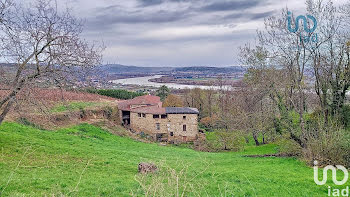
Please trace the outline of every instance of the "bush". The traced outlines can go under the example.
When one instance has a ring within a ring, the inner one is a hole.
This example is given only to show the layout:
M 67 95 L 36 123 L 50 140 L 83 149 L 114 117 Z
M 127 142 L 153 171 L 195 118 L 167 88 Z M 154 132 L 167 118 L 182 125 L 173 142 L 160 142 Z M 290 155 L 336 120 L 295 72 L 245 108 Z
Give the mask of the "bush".
M 350 105 L 346 105 L 342 108 L 341 113 L 341 118 L 345 128 L 349 130 L 350 130 Z
M 282 155 L 295 156 L 301 156 L 302 152 L 302 149 L 300 145 L 293 140 L 284 138 L 276 142 L 276 143 L 278 146 L 278 153 Z
M 208 128 L 217 128 L 219 120 L 219 118 L 215 115 L 214 115 L 210 117 L 209 116 L 205 117 L 203 117 L 200 121 L 201 124 Z
M 323 121 L 319 121 L 311 127 L 309 127 L 306 136 L 307 139 L 306 146 L 303 151 L 303 155 L 311 164 L 315 159 L 322 165 L 337 165 L 342 164 L 340 165 L 350 166 L 350 137 L 349 132 L 342 128 L 337 121 L 330 120 L 328 124 L 323 123 Z
M 61 103 L 54 106 L 50 111 L 56 113 L 70 111 L 81 111 L 88 107 L 90 107 L 98 105 L 98 103 L 96 102 L 87 102 L 76 101 L 72 102 L 66 103 Z
M 146 95 L 142 92 L 131 92 L 126 90 L 116 89 L 88 89 L 87 92 L 97 94 L 114 98 L 119 99 L 131 99 L 136 97 Z
M 171 95 L 168 95 L 165 99 L 163 103 L 163 107 L 183 107 L 184 105 L 183 100 L 178 96 L 173 94 L 169 94 Z
M 196 142 L 195 146 L 196 150 L 211 152 L 216 152 L 225 150 L 228 151 L 239 151 L 243 149 L 244 149 L 245 141 L 244 137 L 238 132 L 219 130 L 217 130 L 213 132 L 208 132 L 206 135 L 206 140 L 204 141 Z
M 212 189 L 216 191 L 218 196 L 236 196 L 236 188 L 228 186 L 226 182 L 220 181 L 216 181 L 215 178 L 216 175 L 212 175 L 208 170 L 212 164 L 203 160 L 196 161 L 196 162 L 206 167 L 202 170 L 189 170 L 192 164 L 188 163 L 183 163 L 177 162 L 171 166 L 168 165 L 163 162 L 157 164 L 158 172 L 154 173 L 142 174 L 136 174 L 135 179 L 139 184 L 139 189 L 131 191 L 131 196 L 156 196 L 160 197 L 179 196 L 201 196 L 204 194 L 208 194 L 209 189 Z M 194 180 L 194 176 L 197 179 L 201 178 L 202 181 L 199 182 Z
M 16 122 L 18 122 L 18 123 L 23 125 L 32 127 L 38 129 L 42 130 L 43 128 L 41 126 L 34 123 L 30 121 L 26 118 L 25 117 L 21 117 L 17 119 Z

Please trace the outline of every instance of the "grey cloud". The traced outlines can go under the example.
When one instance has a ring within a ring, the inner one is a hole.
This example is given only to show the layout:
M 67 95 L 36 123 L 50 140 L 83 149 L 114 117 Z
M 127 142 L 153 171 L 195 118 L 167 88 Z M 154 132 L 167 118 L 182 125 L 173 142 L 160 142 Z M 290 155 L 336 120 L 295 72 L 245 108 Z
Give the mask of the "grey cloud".
M 257 13 L 258 14 L 250 13 L 235 13 L 225 16 L 213 15 L 214 11 L 237 10 L 255 6 L 260 3 L 256 0 L 248 1 L 229 1 L 219 2 L 213 1 L 209 4 L 204 4 L 202 0 L 200 4 L 198 0 L 137 0 L 143 7 L 138 6 L 131 10 L 123 8 L 122 5 L 110 5 L 96 10 L 97 14 L 96 16 L 88 20 L 88 29 L 94 30 L 92 29 L 108 28 L 108 26 L 114 26 L 120 24 L 151 24 L 178 23 L 183 25 L 218 24 L 225 24 L 230 19 L 240 19 L 245 17 L 249 20 L 253 20 L 263 18 L 269 15 L 271 12 Z M 146 8 L 149 6 L 161 4 L 167 2 L 190 2 L 188 7 L 177 10 L 158 10 L 151 8 Z M 207 15 L 206 18 L 202 15 Z
M 257 6 L 261 3 L 261 1 L 255 0 L 249 0 L 244 1 L 240 0 L 234 0 L 236 1 L 232 1 L 216 2 L 212 3 L 201 8 L 199 9 L 202 11 L 208 12 L 223 11 L 240 10 L 250 8 Z
M 272 15 L 273 13 L 274 15 L 274 11 L 266 11 L 268 12 L 256 13 L 242 13 L 240 12 L 228 15 L 223 18 L 226 19 L 241 19 L 243 18 L 247 20 L 255 20 L 265 18 Z
M 241 31 L 240 28 L 234 26 L 250 21 L 255 21 L 273 14 L 274 6 L 267 7 L 269 10 L 260 8 L 265 7 L 263 3 L 257 0 L 246 1 L 240 0 L 139 0 L 129 0 L 127 4 L 122 1 L 116 1 L 104 0 L 105 3 L 98 6 L 91 6 L 86 18 L 86 30 L 83 34 L 89 39 L 102 38 L 110 50 L 104 58 L 111 60 L 118 58 L 124 63 L 137 63 L 138 65 L 153 64 L 157 65 L 164 64 L 191 63 L 201 64 L 208 62 L 228 63 L 235 58 L 231 56 L 236 47 L 243 44 L 255 35 L 255 29 L 250 29 Z M 210 34 L 204 29 L 203 34 L 197 33 L 202 31 L 201 27 L 210 27 L 219 27 L 232 28 L 232 33 L 228 32 L 223 33 L 214 31 Z M 175 34 L 164 35 L 168 31 L 174 28 Z M 190 27 L 200 27 L 198 31 L 195 29 L 193 35 Z M 159 33 L 159 36 L 152 35 L 153 31 Z M 152 53 L 152 58 L 145 55 Z M 83 3 L 86 0 L 78 0 Z M 163 54 L 158 57 L 157 53 Z M 175 57 L 180 57 L 184 56 L 184 59 Z M 164 54 L 163 51 L 170 51 Z M 213 53 L 213 56 L 206 55 Z
M 161 4 L 165 1 L 163 0 L 139 0 L 140 4 L 140 6 L 149 6 Z
M 120 9 L 115 9 L 108 12 L 101 13 L 95 17 L 88 20 L 88 24 L 89 29 L 94 29 L 109 28 L 119 24 L 140 24 L 144 23 L 153 24 L 157 24 L 175 22 L 183 19 L 187 17 L 192 14 L 190 12 L 180 11 L 175 11 L 171 12 L 163 10 L 155 11 L 151 13 L 148 13 L 140 11 L 135 11 L 131 12 L 123 11 Z
M 196 1 L 199 1 L 197 0 L 138 0 L 139 3 L 141 7 L 143 6 L 145 7 L 150 6 L 157 5 L 168 2 L 192 2 L 192 3 Z
M 268 11 L 268 12 L 259 13 L 253 14 L 251 14 L 250 19 L 254 20 L 268 17 L 274 14 L 276 12 L 272 11 Z
M 143 14 L 145 13 L 127 15 L 109 14 L 103 15 L 96 18 L 100 19 L 100 20 L 111 24 L 120 23 L 160 23 L 177 21 L 185 17 L 185 13 L 179 12 L 167 12 L 162 10 L 151 14 Z

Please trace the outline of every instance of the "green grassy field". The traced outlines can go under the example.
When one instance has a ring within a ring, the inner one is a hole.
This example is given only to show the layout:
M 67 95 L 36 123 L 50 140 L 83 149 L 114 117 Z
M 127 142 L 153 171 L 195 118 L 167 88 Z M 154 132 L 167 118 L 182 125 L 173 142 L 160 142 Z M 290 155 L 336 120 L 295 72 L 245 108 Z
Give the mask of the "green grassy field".
M 313 180 L 313 169 L 293 158 L 251 158 L 242 155 L 274 153 L 276 149 L 276 145 L 267 145 L 259 147 L 248 147 L 245 151 L 237 153 L 230 152 L 220 153 L 211 153 L 197 152 L 190 149 L 171 146 L 163 146 L 138 142 L 128 138 L 116 136 L 93 126 L 85 124 L 70 128 L 53 131 L 40 130 L 15 123 L 4 123 L 0 128 L 0 192 L 5 196 L 128 196 L 132 194 L 136 196 L 143 196 L 146 191 L 140 187 L 138 180 L 144 180 L 145 185 L 151 185 L 153 180 L 158 180 L 156 176 L 166 176 L 168 171 L 163 172 L 162 167 L 171 169 L 172 176 L 178 177 L 180 192 L 184 192 L 185 196 L 323 196 L 327 196 L 327 186 L 317 186 Z M 138 162 L 153 162 L 161 166 L 161 172 L 152 176 L 140 177 L 137 172 Z M 163 178 L 157 187 L 164 187 L 169 190 L 167 182 L 168 178 Z M 188 188 L 182 187 L 189 184 Z M 170 192 L 169 196 L 174 196 Z
M 88 107 L 92 107 L 94 106 L 101 105 L 101 103 L 95 102 L 80 102 L 74 101 L 76 102 L 71 102 L 67 104 L 58 104 L 54 106 L 51 110 L 51 112 L 59 112 L 72 111 L 76 111 L 82 109 L 84 109 Z

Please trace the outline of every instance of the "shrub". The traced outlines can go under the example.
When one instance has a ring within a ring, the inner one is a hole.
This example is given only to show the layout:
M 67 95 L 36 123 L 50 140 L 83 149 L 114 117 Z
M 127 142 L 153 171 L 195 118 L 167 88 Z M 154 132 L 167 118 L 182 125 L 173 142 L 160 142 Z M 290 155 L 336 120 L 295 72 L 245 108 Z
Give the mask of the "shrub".
M 126 90 L 116 89 L 88 89 L 87 92 L 97 94 L 114 98 L 119 99 L 131 99 L 136 97 L 146 95 L 142 92 L 131 92 Z
M 206 167 L 202 170 L 190 170 L 192 164 L 183 163 L 177 162 L 170 167 L 163 162 L 156 165 L 159 167 L 159 171 L 157 173 L 141 174 L 136 174 L 135 179 L 140 185 L 138 189 L 131 192 L 131 196 L 157 196 L 161 197 L 176 196 L 203 196 L 203 194 L 208 194 L 209 188 L 217 190 L 218 196 L 236 196 L 236 188 L 228 186 L 226 182 L 220 181 L 215 181 L 216 175 L 211 174 L 208 170 L 211 165 L 211 163 L 202 160 L 196 162 Z M 202 182 L 195 181 L 194 178 L 202 178 Z
M 168 95 L 165 99 L 163 103 L 163 107 L 182 107 L 184 106 L 183 101 L 179 96 L 173 94 L 169 94 L 171 95 Z
M 219 122 L 219 118 L 215 115 L 211 116 L 210 118 L 210 116 L 204 117 L 200 120 L 200 123 L 206 127 L 209 128 L 217 128 L 218 122 Z
M 344 127 L 350 130 L 350 105 L 346 105 L 342 108 L 341 113 L 341 119 L 344 125 Z
M 302 149 L 300 145 L 293 140 L 285 138 L 284 138 L 276 142 L 277 146 L 278 144 L 278 153 L 282 155 L 295 156 L 301 156 L 302 152 Z
M 96 102 L 84 102 L 72 101 L 74 102 L 65 103 L 61 103 L 54 106 L 50 111 L 56 113 L 70 111 L 81 111 L 88 107 L 90 107 L 98 105 L 98 103 Z
M 30 121 L 26 118 L 25 117 L 21 117 L 17 119 L 16 122 L 17 122 L 24 125 L 32 127 L 38 129 L 42 130 L 43 128 L 41 126 L 34 123 Z
M 305 136 L 307 139 L 306 146 L 303 151 L 303 157 L 311 163 L 316 160 L 322 165 L 330 164 L 333 165 L 337 165 L 341 164 L 346 166 L 350 166 L 350 139 L 349 132 L 345 130 L 342 126 L 339 126 L 339 122 L 335 120 L 331 120 L 326 124 L 322 121 L 318 121 L 308 128 Z
M 195 149 L 201 151 L 212 152 L 216 152 L 225 150 L 234 151 L 238 151 L 244 149 L 245 142 L 245 138 L 238 132 L 221 130 L 216 130 L 213 132 L 208 132 L 206 135 L 206 140 L 204 141 L 200 141 L 195 143 Z

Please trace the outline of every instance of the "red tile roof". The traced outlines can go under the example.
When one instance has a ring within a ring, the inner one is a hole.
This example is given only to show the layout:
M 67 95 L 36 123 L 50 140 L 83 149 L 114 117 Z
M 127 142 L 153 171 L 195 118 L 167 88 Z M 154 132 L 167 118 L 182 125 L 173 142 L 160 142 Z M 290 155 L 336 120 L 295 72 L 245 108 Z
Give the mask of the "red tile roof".
M 140 96 L 133 99 L 122 101 L 121 100 L 118 104 L 118 108 L 121 110 L 130 111 L 134 111 L 135 109 L 139 109 L 141 108 L 136 108 L 132 109 L 131 105 L 142 105 L 143 107 L 139 106 L 142 108 L 143 108 L 146 106 L 156 106 L 159 108 L 163 107 L 162 106 L 162 102 L 160 101 L 160 97 L 156 96 L 148 95 L 143 95 L 145 96 Z
M 136 113 L 158 114 L 198 114 L 198 110 L 194 108 L 187 108 L 171 107 L 163 108 L 162 106 L 162 102 L 160 101 L 160 97 L 156 96 L 149 95 L 145 95 L 145 96 L 136 97 L 136 98 L 119 102 L 118 105 L 119 110 L 135 112 Z
M 139 113 L 154 114 L 166 114 L 166 109 L 161 107 L 155 106 L 150 106 L 146 107 L 142 107 L 130 110 L 133 112 Z

